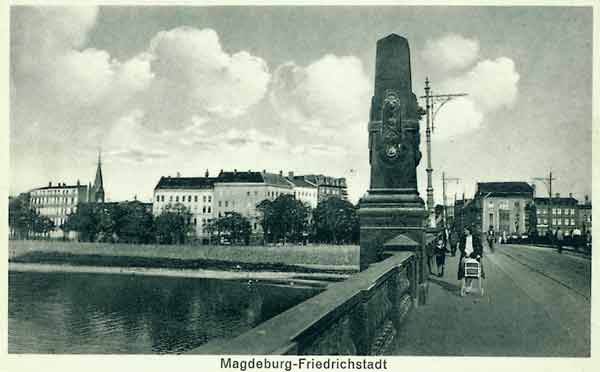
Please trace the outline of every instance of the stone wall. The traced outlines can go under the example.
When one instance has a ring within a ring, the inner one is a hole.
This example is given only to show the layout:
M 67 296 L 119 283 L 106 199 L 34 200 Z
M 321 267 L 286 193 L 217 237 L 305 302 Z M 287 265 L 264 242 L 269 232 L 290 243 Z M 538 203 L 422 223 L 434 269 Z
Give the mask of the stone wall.
M 397 252 L 380 262 L 371 265 L 369 269 L 354 275 L 343 282 L 332 284 L 324 291 L 228 342 L 208 343 L 190 352 L 198 354 L 252 354 L 277 355 L 382 355 L 395 338 L 400 336 L 403 322 L 413 306 L 416 295 L 416 260 L 413 252 Z

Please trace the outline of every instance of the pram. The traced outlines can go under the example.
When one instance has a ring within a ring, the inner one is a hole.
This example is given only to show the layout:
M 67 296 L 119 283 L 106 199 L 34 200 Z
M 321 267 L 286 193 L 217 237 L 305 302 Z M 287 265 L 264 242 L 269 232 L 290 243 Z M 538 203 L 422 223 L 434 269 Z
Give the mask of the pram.
M 484 293 L 483 283 L 481 275 L 481 265 L 479 261 L 475 259 L 467 257 L 463 260 L 464 270 L 464 276 L 462 280 L 462 283 L 460 291 L 460 295 L 464 296 L 466 292 L 466 282 L 467 278 L 476 279 L 478 280 L 479 292 L 482 297 Z

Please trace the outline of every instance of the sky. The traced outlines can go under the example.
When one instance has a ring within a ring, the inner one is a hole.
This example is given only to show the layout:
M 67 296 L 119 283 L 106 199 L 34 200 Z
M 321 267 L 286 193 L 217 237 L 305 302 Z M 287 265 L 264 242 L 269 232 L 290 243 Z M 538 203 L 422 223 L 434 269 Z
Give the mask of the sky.
M 477 182 L 524 181 L 554 173 L 553 191 L 581 199 L 592 192 L 592 9 L 588 7 L 425 7 L 394 6 L 328 7 L 176 7 L 172 6 L 104 7 L 11 7 L 10 64 L 10 195 L 52 183 L 93 182 L 99 149 L 102 153 L 104 186 L 108 200 L 151 200 L 153 189 L 162 175 L 202 176 L 207 168 L 212 176 L 221 169 L 320 174 L 347 178 L 350 199 L 354 202 L 369 189 L 367 130 L 370 100 L 372 96 L 376 40 L 395 32 L 410 41 L 413 91 L 417 96 L 424 95 L 424 79 L 430 77 L 433 93 L 468 93 L 444 105 L 436 115 L 432 146 L 433 182 L 436 203 L 441 203 L 442 172 L 460 181 L 447 183 L 448 200 L 472 196 Z M 425 155 L 417 170 L 419 191 L 426 198 Z M 546 186 L 538 181 L 536 189 L 539 196 L 547 195 Z M 426 152 L 423 138 L 420 151 Z

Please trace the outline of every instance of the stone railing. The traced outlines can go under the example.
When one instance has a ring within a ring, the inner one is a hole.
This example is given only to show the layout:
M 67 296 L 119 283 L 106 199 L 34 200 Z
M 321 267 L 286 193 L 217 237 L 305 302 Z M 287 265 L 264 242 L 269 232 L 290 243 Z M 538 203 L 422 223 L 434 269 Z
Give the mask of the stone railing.
M 417 289 L 416 281 L 417 267 L 414 252 L 394 252 L 384 260 L 373 264 L 366 270 L 356 274 L 344 281 L 330 285 L 327 290 L 274 317 L 232 340 L 208 343 L 189 352 L 197 354 L 252 354 L 277 355 L 380 355 L 388 348 L 399 334 L 403 322 L 416 301 Z

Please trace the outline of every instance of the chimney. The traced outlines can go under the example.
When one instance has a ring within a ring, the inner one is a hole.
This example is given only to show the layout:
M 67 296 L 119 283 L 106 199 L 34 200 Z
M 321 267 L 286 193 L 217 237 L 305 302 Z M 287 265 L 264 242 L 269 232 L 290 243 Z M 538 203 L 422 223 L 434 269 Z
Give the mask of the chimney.
M 78 178 L 76 185 L 79 186 L 80 186 L 80 181 Z
M 234 169 L 234 174 L 237 174 L 237 169 Z
M 177 172 L 176 174 L 177 178 L 180 178 L 181 176 L 180 172 Z
M 264 170 L 263 168 L 262 173 L 265 174 L 266 172 L 265 168 Z
M 283 171 L 281 169 L 279 172 L 279 176 L 282 176 L 283 175 Z
M 220 169 L 220 171 L 219 176 L 223 174 L 223 169 Z
M 205 177 L 208 178 L 209 176 L 209 171 L 207 168 L 205 172 Z
M 556 193 L 555 196 L 555 198 L 560 198 L 560 193 Z
M 289 171 L 288 173 L 288 177 L 293 178 L 294 176 L 294 172 L 293 171 Z
M 586 194 L 584 198 L 585 200 L 585 204 L 589 204 L 590 200 L 589 202 L 589 196 L 587 195 Z
M 569 193 L 569 198 L 573 198 L 573 194 L 571 193 Z
M 52 182 L 50 181 L 48 185 L 50 187 L 52 187 Z

